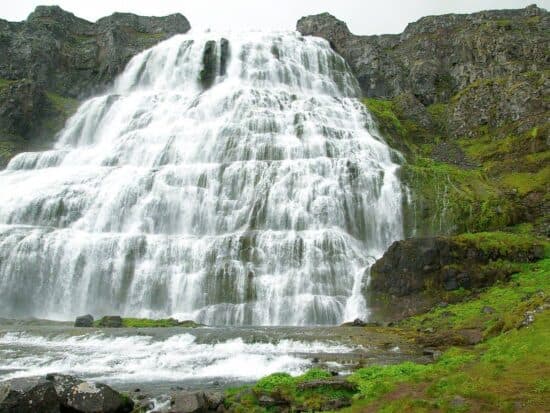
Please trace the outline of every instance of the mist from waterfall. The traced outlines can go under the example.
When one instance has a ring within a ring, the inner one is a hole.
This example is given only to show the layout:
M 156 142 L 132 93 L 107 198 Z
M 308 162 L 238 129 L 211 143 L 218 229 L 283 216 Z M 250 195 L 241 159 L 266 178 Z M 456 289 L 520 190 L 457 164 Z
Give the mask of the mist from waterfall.
M 334 324 L 369 314 L 363 293 L 368 268 L 393 241 L 402 237 L 402 194 L 395 161 L 388 146 L 372 132 L 372 121 L 360 101 L 357 83 L 343 59 L 332 51 L 327 41 L 294 33 L 213 33 L 178 35 L 133 58 L 108 94 L 86 100 L 62 130 L 53 151 L 18 154 L 0 175 L 0 316 L 68 319 L 84 313 L 189 319 L 212 325 L 287 325 Z

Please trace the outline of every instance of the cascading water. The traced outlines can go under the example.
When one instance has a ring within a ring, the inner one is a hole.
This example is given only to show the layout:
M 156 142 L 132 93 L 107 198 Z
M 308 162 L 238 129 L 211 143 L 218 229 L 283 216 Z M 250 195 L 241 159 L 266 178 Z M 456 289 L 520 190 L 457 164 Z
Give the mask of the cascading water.
M 335 54 L 326 41 L 293 33 L 220 34 L 178 35 L 133 58 L 109 94 L 85 101 L 63 130 L 53 151 L 17 155 L 0 177 L 0 315 L 66 319 L 82 313 L 188 318 L 209 324 L 301 325 L 338 323 L 367 313 L 362 291 L 365 271 L 390 243 L 402 235 L 400 185 L 388 146 L 367 131 L 368 115 L 359 101 L 356 82 L 341 57 Z

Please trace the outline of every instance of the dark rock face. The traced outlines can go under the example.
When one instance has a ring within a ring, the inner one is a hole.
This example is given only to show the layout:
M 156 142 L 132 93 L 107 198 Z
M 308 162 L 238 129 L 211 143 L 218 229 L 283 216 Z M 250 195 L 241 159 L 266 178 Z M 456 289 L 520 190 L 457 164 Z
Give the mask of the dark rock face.
M 534 261 L 543 257 L 543 247 L 539 245 L 532 245 L 525 247 L 503 251 L 495 248 L 481 248 L 472 243 L 452 237 L 432 237 L 430 238 L 414 238 L 394 242 L 382 257 L 371 267 L 371 282 L 369 286 L 369 291 L 378 292 L 396 296 L 404 296 L 414 294 L 428 289 L 439 290 L 454 290 L 461 287 L 467 289 L 488 286 L 499 280 L 505 279 L 513 273 L 514 269 L 510 267 L 503 267 L 493 268 L 485 265 L 500 260 L 507 260 L 517 262 L 523 262 Z
M 94 319 L 92 315 L 88 314 L 89 315 L 80 316 L 75 319 L 74 327 L 93 327 L 93 325 Z
M 32 378 L 16 379 L 0 384 L 0 413 L 32 413 L 36 412 L 51 413 L 60 413 L 60 404 L 53 384 L 49 381 L 39 378 Z
M 98 326 L 101 327 L 115 328 L 119 328 L 123 327 L 123 321 L 121 317 L 119 316 L 103 316 L 99 321 Z
M 110 82 L 121 71 L 132 56 L 175 34 L 187 32 L 190 28 L 189 22 L 180 13 L 164 17 L 145 17 L 124 13 L 117 13 L 99 20 L 95 24 L 79 18 L 55 6 L 38 6 L 25 22 L 14 23 L 0 20 L 0 52 L 3 58 L 0 64 L 0 78 L 9 79 L 19 79 L 26 78 L 59 94 L 77 98 L 99 90 Z
M 10 22 L 0 19 L 0 115 L 0 168 L 4 167 L 12 156 L 22 151 L 46 149 L 50 141 L 77 107 L 76 100 L 104 90 L 123 69 L 132 56 L 175 34 L 187 32 L 190 28 L 189 21 L 179 13 L 163 17 L 146 17 L 125 13 L 116 13 L 92 23 L 77 17 L 56 6 L 38 6 L 25 22 Z
M 0 91 L 0 129 L 9 134 L 19 135 L 24 136 L 33 131 L 36 132 L 39 123 L 39 119 L 44 115 L 48 105 L 44 89 L 34 83 L 27 80 L 21 80 L 10 84 Z
M 86 382 L 72 376 L 52 374 L 45 377 L 54 387 L 58 399 L 62 407 L 62 411 L 69 411 L 85 413 L 125 413 L 133 411 L 133 404 L 132 400 L 122 395 L 105 384 Z
M 202 63 L 203 67 L 200 73 L 200 81 L 204 89 L 210 88 L 213 84 L 215 80 L 217 73 L 216 69 L 217 63 L 217 46 L 216 41 L 212 40 L 206 42 L 205 47 L 203 52 Z
M 342 55 L 354 71 L 366 96 L 392 98 L 404 92 L 412 92 L 424 105 L 447 100 L 454 94 L 477 80 L 491 77 L 515 75 L 522 72 L 543 70 L 549 62 L 548 46 L 549 42 L 550 16 L 548 12 L 533 5 L 521 10 L 493 10 L 465 15 L 453 14 L 425 17 L 408 25 L 403 34 L 374 36 L 358 36 L 352 34 L 344 23 L 327 13 L 304 17 L 297 22 L 297 30 L 305 35 L 314 35 L 327 39 L 335 50 Z

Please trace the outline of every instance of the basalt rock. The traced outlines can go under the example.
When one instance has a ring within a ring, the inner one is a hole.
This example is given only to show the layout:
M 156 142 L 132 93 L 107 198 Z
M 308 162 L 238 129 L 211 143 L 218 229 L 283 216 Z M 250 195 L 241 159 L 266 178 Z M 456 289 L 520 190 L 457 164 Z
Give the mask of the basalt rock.
M 396 296 L 405 296 L 428 290 L 454 290 L 462 287 L 467 289 L 488 286 L 499 280 L 504 280 L 515 271 L 514 266 L 492 266 L 491 263 L 498 263 L 503 260 L 514 262 L 530 262 L 543 258 L 544 247 L 538 243 L 514 245 L 501 249 L 497 244 L 487 245 L 465 237 L 431 237 L 429 238 L 414 238 L 394 242 L 381 258 L 372 266 L 369 291 Z
M 217 412 L 224 411 L 223 406 L 223 402 L 224 398 L 222 393 L 199 391 L 180 391 L 172 394 L 171 396 L 170 413 L 198 413 Z
M 100 327 L 115 328 L 119 328 L 123 327 L 123 321 L 121 317 L 119 316 L 104 316 L 99 320 L 98 325 Z
M 75 109 L 77 100 L 105 90 L 133 56 L 175 34 L 187 32 L 190 28 L 189 21 L 179 13 L 163 17 L 145 17 L 127 13 L 116 13 L 92 23 L 63 10 L 57 6 L 38 6 L 24 22 L 10 22 L 0 19 L 0 115 L 0 168 L 4 167 L 12 156 L 22 151 L 46 149 L 50 144 L 52 139 Z
M 89 314 L 87 315 L 80 316 L 75 319 L 74 327 L 93 327 L 94 319 L 92 315 Z
M 163 17 L 145 17 L 127 13 L 116 13 L 92 23 L 63 10 L 57 6 L 38 6 L 25 22 L 11 22 L 0 20 L 0 52 L 3 58 L 0 64 L 0 78 L 13 80 L 25 78 L 54 92 L 66 96 L 77 98 L 100 90 L 112 81 L 130 59 L 134 55 L 177 33 L 186 33 L 190 28 L 189 21 L 179 13 Z
M 30 378 L 14 379 L 0 384 L 0 413 L 32 413 L 36 412 L 49 413 L 60 413 L 60 404 L 53 384 L 45 379 L 36 377 Z
M 50 374 L 46 378 L 53 386 L 62 407 L 62 411 L 67 411 L 83 413 L 127 413 L 133 410 L 134 402 L 129 398 L 124 396 L 105 384 L 88 382 L 84 381 L 72 376 L 55 374 Z
M 452 14 L 436 16 L 428 16 L 408 25 L 402 34 L 363 36 L 352 34 L 344 22 L 327 13 L 301 18 L 297 24 L 297 30 L 305 35 L 319 36 L 327 39 L 335 50 L 343 56 L 355 73 L 366 96 L 393 98 L 405 92 L 410 92 L 424 104 L 446 101 L 453 95 L 470 84 L 480 79 L 513 75 L 529 71 L 542 71 L 549 63 L 548 45 L 549 41 L 550 13 L 533 5 L 523 9 L 483 11 L 471 14 Z

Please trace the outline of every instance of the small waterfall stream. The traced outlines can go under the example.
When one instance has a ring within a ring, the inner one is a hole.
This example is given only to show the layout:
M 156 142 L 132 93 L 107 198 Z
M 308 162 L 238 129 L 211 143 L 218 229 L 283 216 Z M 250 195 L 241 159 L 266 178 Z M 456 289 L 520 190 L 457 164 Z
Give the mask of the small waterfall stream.
M 333 324 L 368 314 L 362 291 L 366 270 L 391 242 L 402 237 L 402 193 L 389 147 L 366 130 L 370 117 L 358 99 L 358 85 L 341 57 L 334 53 L 326 41 L 293 33 L 257 33 L 234 34 L 208 33 L 176 36 L 133 58 L 108 94 L 86 100 L 65 126 L 53 151 L 18 154 L 0 175 L 0 316 L 68 319 L 83 313 L 190 319 L 213 325 L 288 325 Z

